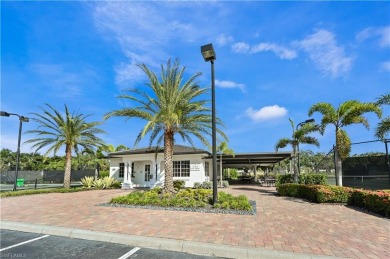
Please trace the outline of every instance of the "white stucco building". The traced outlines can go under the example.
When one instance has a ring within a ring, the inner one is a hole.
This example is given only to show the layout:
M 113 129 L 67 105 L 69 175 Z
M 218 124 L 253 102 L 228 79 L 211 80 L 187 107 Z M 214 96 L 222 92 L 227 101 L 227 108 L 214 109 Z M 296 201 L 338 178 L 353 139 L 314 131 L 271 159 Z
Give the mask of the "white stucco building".
M 110 163 L 110 176 L 122 182 L 122 188 L 145 187 L 162 187 L 164 184 L 165 173 L 164 166 L 164 159 L 163 148 L 156 154 L 155 148 L 141 148 L 124 151 L 110 153 L 109 157 Z M 202 182 L 211 180 L 209 174 L 211 167 L 210 153 L 204 150 L 175 144 L 173 152 L 173 180 L 180 180 L 184 181 L 186 187 L 193 187 L 195 182 Z

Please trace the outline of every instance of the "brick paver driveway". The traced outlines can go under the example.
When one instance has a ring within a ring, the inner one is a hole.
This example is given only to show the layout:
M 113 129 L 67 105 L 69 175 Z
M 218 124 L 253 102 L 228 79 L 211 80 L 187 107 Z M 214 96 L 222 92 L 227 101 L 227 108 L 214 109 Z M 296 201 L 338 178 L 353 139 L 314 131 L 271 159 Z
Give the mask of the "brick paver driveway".
M 127 234 L 175 239 L 249 247 L 261 247 L 275 250 L 292 252 L 355 258 L 390 258 L 390 220 L 365 213 L 355 209 L 339 205 L 329 205 L 313 204 L 297 199 L 276 196 L 275 188 L 252 185 L 232 186 L 226 190 L 234 194 L 244 194 L 257 203 L 257 215 L 231 215 L 173 211 L 120 208 L 96 206 L 97 204 L 109 201 L 111 197 L 126 194 L 127 190 L 115 190 L 91 191 L 61 194 L 59 193 L 25 196 L 1 199 L 1 220 L 6 221 L 22 222 Z

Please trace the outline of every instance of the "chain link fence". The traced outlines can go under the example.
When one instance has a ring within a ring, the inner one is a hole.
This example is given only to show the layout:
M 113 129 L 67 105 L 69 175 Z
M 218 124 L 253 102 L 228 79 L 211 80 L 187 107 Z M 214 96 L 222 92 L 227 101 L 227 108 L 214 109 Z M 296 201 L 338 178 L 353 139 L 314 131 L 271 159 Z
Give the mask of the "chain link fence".
M 343 186 L 376 190 L 383 189 L 390 189 L 390 173 L 389 154 L 388 145 L 390 144 L 390 140 L 385 140 L 383 141 L 377 140 L 369 141 L 354 143 L 350 145 L 357 150 L 371 150 L 370 152 L 366 152 L 360 155 L 356 155 L 347 158 L 342 162 Z M 334 149 L 331 149 L 326 155 L 313 169 L 317 172 L 328 173 L 328 183 L 335 186 L 335 171 L 334 167 L 335 163 L 334 156 Z M 379 145 L 379 150 L 377 145 L 379 142 L 383 142 L 383 146 Z M 329 164 L 333 165 L 333 169 L 329 171 Z M 376 143 L 374 147 L 370 145 Z
M 64 183 L 64 170 L 48 170 L 46 171 L 18 171 L 18 179 L 24 179 L 24 183 L 28 184 L 41 183 L 39 184 L 46 183 Z M 87 176 L 95 176 L 95 170 L 71 170 L 71 182 L 79 182 L 83 178 Z M 15 181 L 15 171 L 5 171 L 0 173 L 0 184 L 13 184 Z

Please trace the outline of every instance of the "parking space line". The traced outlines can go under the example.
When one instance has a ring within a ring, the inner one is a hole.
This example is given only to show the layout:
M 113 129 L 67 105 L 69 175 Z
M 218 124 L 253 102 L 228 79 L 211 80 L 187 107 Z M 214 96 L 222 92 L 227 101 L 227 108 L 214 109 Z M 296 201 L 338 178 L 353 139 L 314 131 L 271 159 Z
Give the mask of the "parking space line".
M 5 248 L 0 249 L 0 252 L 16 247 L 21 245 L 36 241 L 40 239 L 46 238 L 47 237 L 51 235 L 45 235 L 40 237 L 39 237 L 29 240 L 13 245 Z
M 122 256 L 119 258 L 117 259 L 125 259 L 129 257 L 133 254 L 137 252 L 137 251 L 141 249 L 140 247 L 136 247 L 134 248 L 127 253 Z

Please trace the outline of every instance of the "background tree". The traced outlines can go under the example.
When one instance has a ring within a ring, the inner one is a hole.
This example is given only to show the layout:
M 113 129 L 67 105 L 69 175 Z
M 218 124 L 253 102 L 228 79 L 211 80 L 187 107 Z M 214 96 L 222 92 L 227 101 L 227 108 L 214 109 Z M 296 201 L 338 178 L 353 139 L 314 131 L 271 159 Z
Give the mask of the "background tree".
M 116 147 L 114 145 L 110 144 L 106 145 L 105 145 L 98 148 L 96 152 L 96 156 L 100 158 L 103 158 L 110 153 L 114 152 L 121 151 L 129 150 L 129 148 L 122 144 L 121 144 Z
M 388 117 L 383 118 L 381 122 L 377 125 L 375 136 L 379 139 L 384 139 L 390 132 L 390 116 L 386 116 Z M 390 105 L 390 93 L 383 95 L 379 98 L 375 104 L 379 106 L 381 106 Z
M 229 148 L 227 143 L 228 142 L 224 141 L 220 143 L 221 144 L 217 146 L 217 153 L 221 154 L 220 155 L 220 186 L 222 189 L 223 185 L 223 178 L 222 159 L 222 155 L 233 155 L 235 154 L 233 150 Z
M 381 117 L 381 109 L 373 103 L 364 103 L 354 100 L 343 102 L 336 110 L 330 103 L 325 103 L 323 102 L 315 104 L 309 109 L 308 115 L 310 116 L 315 112 L 322 114 L 321 125 L 321 133 L 323 134 L 325 129 L 328 124 L 333 124 L 335 127 L 335 139 L 336 143 L 335 148 L 336 185 L 342 186 L 342 160 L 349 156 L 351 148 L 351 142 L 347 132 L 342 129 L 343 127 L 354 124 L 363 124 L 369 130 L 369 124 L 367 120 L 363 115 L 369 112 L 374 112 L 379 117 Z
M 310 144 L 319 147 L 319 143 L 317 139 L 311 136 L 308 136 L 308 134 L 319 130 L 319 126 L 313 123 L 307 123 L 303 125 L 297 130 L 295 130 L 294 122 L 292 121 L 290 117 L 289 120 L 291 124 L 293 133 L 291 138 L 283 138 L 279 140 L 278 141 L 275 146 L 276 151 L 289 145 L 291 145 L 293 149 L 293 162 L 294 182 L 298 182 L 297 156 L 297 148 L 298 144 Z
M 156 151 L 163 141 L 164 148 L 164 158 L 165 174 L 164 187 L 163 191 L 166 193 L 174 193 L 173 180 L 173 148 L 176 134 L 193 146 L 192 136 L 197 137 L 206 147 L 210 146 L 205 136 L 211 135 L 212 120 L 210 110 L 205 106 L 210 100 L 201 99 L 208 89 L 199 87 L 196 80 L 202 73 L 196 73 L 183 83 L 183 76 L 185 71 L 185 67 L 181 68 L 177 59 L 172 66 L 169 59 L 166 66 L 161 65 L 161 71 L 160 78 L 144 64 L 138 65 L 146 75 L 148 79 L 145 91 L 137 89 L 131 89 L 127 91 L 131 94 L 125 94 L 118 97 L 132 101 L 135 107 L 117 110 L 110 112 L 105 115 L 105 119 L 115 116 L 130 118 L 140 118 L 146 120 L 146 124 L 140 132 L 135 142 L 135 145 L 150 132 L 150 137 L 149 146 L 151 146 L 155 140 L 157 144 Z M 219 133 L 226 137 L 221 131 L 217 129 Z M 221 124 L 220 119 L 216 122 Z
M 36 152 L 45 147 L 49 149 L 44 153 L 44 157 L 53 152 L 55 155 L 61 147 L 65 146 L 65 154 L 66 160 L 64 178 L 64 188 L 70 188 L 72 157 L 72 151 L 78 152 L 80 147 L 91 150 L 104 144 L 103 141 L 95 135 L 104 133 L 104 131 L 96 127 L 102 123 L 100 122 L 85 122 L 89 115 L 70 113 L 67 106 L 65 104 L 65 116 L 48 104 L 46 104 L 48 109 L 42 109 L 43 114 L 31 113 L 36 116 L 31 119 L 40 125 L 34 130 L 27 131 L 28 134 L 36 134 L 38 137 L 26 141 L 26 143 L 33 143 L 32 147 L 36 149 Z

